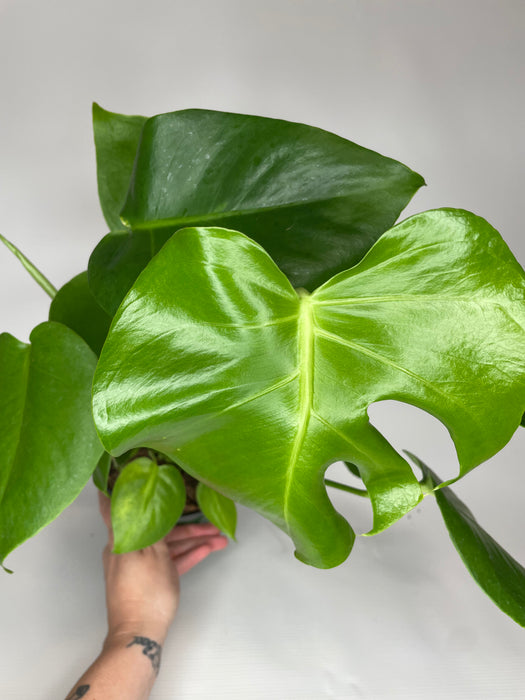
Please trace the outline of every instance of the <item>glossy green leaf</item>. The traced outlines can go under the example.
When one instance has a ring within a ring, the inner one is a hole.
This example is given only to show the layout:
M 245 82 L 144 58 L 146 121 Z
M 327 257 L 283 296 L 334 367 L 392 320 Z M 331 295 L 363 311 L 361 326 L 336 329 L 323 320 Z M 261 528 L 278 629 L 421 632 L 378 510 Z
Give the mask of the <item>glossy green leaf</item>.
M 421 177 L 403 165 L 321 129 L 281 120 L 196 109 L 164 114 L 150 119 L 144 124 L 128 196 L 120 217 L 132 230 L 108 235 L 95 250 L 89 265 L 90 283 L 99 302 L 112 315 L 141 270 L 175 231 L 187 226 L 224 226 L 240 230 L 262 244 L 294 285 L 310 289 L 358 261 L 383 231 L 389 228 L 423 182 Z
M 520 625 L 525 628 L 525 568 L 514 559 L 480 526 L 469 509 L 453 492 L 449 487 L 443 487 L 433 491 L 451 539 L 468 571 L 476 582 L 498 607 Z M 414 455 L 407 453 L 412 460 L 420 467 L 426 478 L 430 480 L 434 489 L 443 483 L 432 470 Z
M 459 210 L 437 210 L 414 216 L 383 235 L 359 265 L 338 275 L 310 295 L 296 292 L 262 247 L 240 233 L 222 229 L 185 229 L 172 238 L 142 273 L 119 310 L 103 350 L 94 381 L 94 416 L 106 450 L 117 454 L 140 444 L 160 450 L 193 475 L 234 500 L 259 511 L 292 536 L 300 559 L 319 567 L 337 566 L 349 553 L 354 536 L 347 522 L 331 507 L 322 478 L 329 464 L 343 459 L 356 465 L 372 501 L 375 532 L 387 527 L 421 500 L 421 488 L 407 463 L 368 422 L 367 409 L 372 402 L 395 398 L 429 411 L 447 426 L 456 445 L 463 474 L 498 451 L 516 431 L 525 407 L 525 342 L 524 273 L 497 232 L 483 219 Z
M 50 306 L 49 320 L 59 322 L 69 327 L 82 337 L 95 353 L 99 354 L 106 337 L 111 320 L 108 314 L 100 308 L 90 290 L 87 278 L 87 272 L 82 272 L 64 285 L 57 293 Z
M 111 231 L 123 229 L 123 225 L 119 217 L 120 212 L 124 203 L 130 182 L 133 165 L 140 137 L 146 118 L 141 116 L 127 116 L 106 111 L 94 102 L 93 107 L 93 124 L 96 154 L 98 188 L 101 207 L 105 218 Z
M 103 450 L 94 427 L 90 403 L 91 385 L 97 357 L 73 331 L 57 323 L 45 322 L 34 329 L 30 337 L 31 344 L 22 343 L 7 333 L 0 335 L 0 382 L 2 389 L 0 408 L 0 562 L 14 549 L 57 517 L 78 495 L 90 477 Z
M 96 487 L 105 494 L 109 496 L 108 489 L 108 480 L 111 467 L 112 458 L 110 454 L 105 451 L 98 462 L 93 474 L 93 482 Z
M 235 539 L 236 526 L 237 520 L 237 513 L 235 503 L 230 499 L 219 493 L 200 481 L 196 491 L 196 496 L 197 502 L 204 515 L 210 522 L 231 538 Z
M 164 537 L 173 528 L 183 511 L 186 498 L 186 491 L 183 478 L 179 470 L 171 465 L 158 465 L 152 460 L 145 457 L 139 457 L 126 465 L 118 477 L 111 498 L 111 515 L 114 537 L 114 553 L 122 553 L 144 548 L 153 544 Z

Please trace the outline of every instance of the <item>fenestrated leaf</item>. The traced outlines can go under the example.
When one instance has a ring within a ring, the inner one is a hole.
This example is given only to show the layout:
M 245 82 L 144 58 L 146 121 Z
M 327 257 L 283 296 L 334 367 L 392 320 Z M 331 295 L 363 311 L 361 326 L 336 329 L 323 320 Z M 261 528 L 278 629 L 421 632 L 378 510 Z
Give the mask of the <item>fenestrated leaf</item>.
M 525 569 L 498 544 L 478 523 L 469 509 L 453 492 L 448 486 L 433 491 L 452 542 L 473 579 L 498 607 L 520 625 L 525 628 Z M 420 467 L 426 478 L 430 479 L 435 488 L 443 483 L 432 470 L 414 455 L 407 453 L 412 460 Z
M 414 216 L 383 235 L 359 265 L 337 276 L 310 295 L 296 292 L 263 249 L 242 234 L 222 229 L 185 229 L 172 238 L 142 273 L 119 310 L 100 359 L 94 383 L 94 417 L 106 449 L 116 454 L 142 444 L 167 454 L 184 469 L 239 503 L 258 510 L 292 536 L 300 559 L 323 568 L 340 563 L 349 553 L 354 536 L 347 522 L 331 507 L 322 478 L 328 465 L 341 459 L 356 465 L 373 503 L 375 532 L 387 527 L 418 503 L 422 491 L 408 464 L 368 422 L 367 407 L 377 400 L 396 399 L 413 404 L 433 414 L 447 426 L 456 445 L 463 474 L 498 451 L 515 432 L 525 408 L 525 344 L 524 273 L 497 232 L 485 220 L 460 210 L 437 210 Z
M 82 272 L 64 285 L 57 293 L 50 306 L 49 315 L 49 320 L 59 322 L 69 327 L 82 337 L 95 353 L 99 354 L 107 334 L 111 320 L 108 314 L 99 306 L 89 288 L 87 277 L 87 272 Z
M 214 525 L 231 538 L 235 540 L 235 535 L 237 519 L 237 513 L 235 503 L 230 499 L 224 496 L 200 481 L 197 487 L 196 492 L 196 500 L 205 517 Z
M 161 465 L 146 457 L 139 457 L 126 465 L 118 477 L 111 498 L 111 516 L 114 538 L 114 553 L 122 553 L 144 548 L 153 544 L 164 537 L 173 528 L 183 511 L 186 497 L 186 490 L 183 478 L 179 470 L 169 464 Z
M 111 231 L 119 230 L 123 228 L 119 215 L 125 200 L 131 177 L 135 157 L 142 129 L 147 118 L 140 116 L 128 116 L 106 111 L 94 102 L 93 107 L 93 122 L 97 167 L 97 178 L 100 203 L 105 218 Z
M 295 285 L 310 289 L 358 261 L 382 233 L 392 225 L 414 194 L 424 183 L 422 178 L 402 164 L 318 128 L 269 118 L 195 109 L 159 115 L 144 123 L 128 196 L 120 217 L 132 231 L 107 235 L 95 250 L 89 266 L 90 283 L 99 302 L 112 315 L 140 271 L 175 231 L 187 226 L 224 226 L 240 230 L 260 242 Z
M 97 358 L 80 337 L 59 323 L 45 322 L 35 328 L 30 337 L 31 344 L 22 343 L 6 332 L 0 336 L 0 562 L 14 549 L 58 516 L 78 495 L 90 477 L 103 450 L 95 430 L 91 410 L 91 384 Z

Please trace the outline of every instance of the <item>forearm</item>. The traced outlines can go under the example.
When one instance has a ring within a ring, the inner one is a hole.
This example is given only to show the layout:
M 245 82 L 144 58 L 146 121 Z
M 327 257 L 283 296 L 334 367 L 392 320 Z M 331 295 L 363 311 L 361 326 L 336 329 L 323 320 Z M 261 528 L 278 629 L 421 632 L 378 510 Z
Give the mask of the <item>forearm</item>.
M 100 655 L 75 685 L 65 700 L 78 700 L 82 698 L 90 700 L 147 700 L 159 670 L 162 646 L 166 634 L 152 633 L 144 634 L 142 630 L 136 632 L 122 632 L 107 636 Z

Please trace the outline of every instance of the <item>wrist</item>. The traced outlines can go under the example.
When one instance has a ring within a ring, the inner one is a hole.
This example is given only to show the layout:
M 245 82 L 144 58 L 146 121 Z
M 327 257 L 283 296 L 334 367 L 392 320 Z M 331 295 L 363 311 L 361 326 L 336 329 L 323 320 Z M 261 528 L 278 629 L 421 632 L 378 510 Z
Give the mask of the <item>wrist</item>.
M 102 648 L 106 650 L 111 648 L 126 647 L 132 643 L 135 638 L 143 638 L 148 639 L 162 647 L 167 636 L 168 628 L 164 625 L 140 623 L 134 623 L 130 622 L 113 626 L 109 628 Z

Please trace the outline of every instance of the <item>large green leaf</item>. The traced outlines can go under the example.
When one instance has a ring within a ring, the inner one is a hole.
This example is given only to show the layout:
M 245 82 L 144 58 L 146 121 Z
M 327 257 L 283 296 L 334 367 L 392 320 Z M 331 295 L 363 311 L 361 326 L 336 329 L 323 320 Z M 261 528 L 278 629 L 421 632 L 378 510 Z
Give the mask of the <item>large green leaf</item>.
M 469 509 L 453 492 L 449 487 L 443 487 L 433 491 L 451 539 L 467 569 L 476 582 L 498 607 L 520 625 L 525 628 L 525 568 L 510 556 L 478 523 Z M 439 487 L 442 483 L 438 476 L 418 458 L 408 453 L 410 457 L 422 470 L 426 478 L 430 480 L 433 487 Z
M 73 278 L 58 291 L 50 306 L 49 315 L 49 320 L 59 322 L 69 327 L 82 337 L 95 353 L 99 354 L 107 334 L 111 320 L 109 316 L 97 303 L 90 290 L 87 279 L 87 272 L 83 272 Z
M 0 335 L 0 379 L 2 390 L 0 406 L 0 562 L 14 549 L 58 516 L 78 495 L 90 477 L 103 450 L 94 427 L 90 403 L 91 385 L 97 357 L 71 329 L 57 323 L 45 322 L 34 329 L 30 336 L 31 345 L 23 343 L 7 333 Z
M 421 177 L 403 165 L 321 129 L 275 119 L 195 109 L 160 115 L 147 120 L 143 128 L 127 199 L 120 217 L 131 230 L 106 236 L 95 250 L 89 265 L 90 283 L 99 302 L 111 315 L 144 266 L 174 232 L 186 226 L 224 226 L 240 230 L 260 242 L 295 285 L 310 289 L 358 261 L 383 231 L 389 228 L 423 182 Z M 98 161 L 100 170 L 104 155 L 100 153 Z
M 456 445 L 463 474 L 498 451 L 516 431 L 525 407 L 525 342 L 524 273 L 497 232 L 483 219 L 459 210 L 437 210 L 414 216 L 384 234 L 358 266 L 337 276 L 311 294 L 297 293 L 264 250 L 242 234 L 222 229 L 185 229 L 172 238 L 142 273 L 119 310 L 103 350 L 94 380 L 94 416 L 106 450 L 116 454 L 142 444 L 167 454 L 185 470 L 233 500 L 258 510 L 292 536 L 300 559 L 321 567 L 338 565 L 350 552 L 353 534 L 347 522 L 331 507 L 322 478 L 328 465 L 341 459 L 355 464 L 372 500 L 375 532 L 387 527 L 418 503 L 422 491 L 408 464 L 368 422 L 367 406 L 382 399 L 399 399 L 431 412 L 447 426 Z
M 147 547 L 162 539 L 174 526 L 182 513 L 186 498 L 186 490 L 183 478 L 179 470 L 171 464 L 159 465 L 147 457 L 139 457 L 126 465 L 118 477 L 111 498 L 111 515 L 114 537 L 114 552 L 122 553 Z
M 101 206 L 105 218 L 111 231 L 123 229 L 123 225 L 119 217 L 120 212 L 124 203 L 129 185 L 135 157 L 142 129 L 147 118 L 140 116 L 128 116 L 110 112 L 103 109 L 98 104 L 93 103 L 93 124 L 96 153 L 98 189 Z

